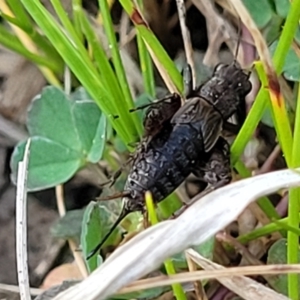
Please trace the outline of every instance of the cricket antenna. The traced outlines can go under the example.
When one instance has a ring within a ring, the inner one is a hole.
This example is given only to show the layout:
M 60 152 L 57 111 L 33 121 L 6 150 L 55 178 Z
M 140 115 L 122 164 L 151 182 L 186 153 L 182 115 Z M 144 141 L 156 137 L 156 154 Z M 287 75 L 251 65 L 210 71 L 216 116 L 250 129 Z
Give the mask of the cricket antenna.
M 170 94 L 164 97 L 153 102 L 151 102 L 147 104 L 139 106 L 135 108 L 130 109 L 129 111 L 130 113 L 146 108 L 157 105 L 157 104 L 173 98 L 176 94 L 177 97 L 177 94 L 175 93 L 171 93 L 173 94 Z
M 103 245 L 107 240 L 115 229 L 120 223 L 128 214 L 133 212 L 125 208 L 125 203 L 124 203 L 120 214 L 115 222 L 108 232 L 97 246 L 90 252 L 86 258 L 88 260 L 96 254 L 100 250 Z

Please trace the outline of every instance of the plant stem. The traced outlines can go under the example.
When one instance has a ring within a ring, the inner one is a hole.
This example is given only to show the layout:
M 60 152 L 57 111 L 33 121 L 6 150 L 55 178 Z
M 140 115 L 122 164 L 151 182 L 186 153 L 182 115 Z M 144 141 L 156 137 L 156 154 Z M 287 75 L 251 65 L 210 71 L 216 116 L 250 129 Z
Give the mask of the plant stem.
M 155 209 L 152 196 L 150 192 L 148 190 L 145 195 L 146 205 L 151 225 L 154 225 L 158 223 L 158 220 Z M 180 284 L 172 284 L 172 286 L 173 292 L 177 300 L 186 300 L 186 296 L 182 287 Z M 171 259 L 167 259 L 164 263 L 165 268 L 168 275 L 172 275 L 176 274 L 176 272 L 173 263 Z
M 299 136 L 300 128 L 300 86 L 298 83 L 298 92 L 296 112 L 295 120 L 294 135 L 293 147 L 292 152 L 292 163 L 291 167 L 296 168 L 300 166 L 300 155 L 299 157 L 300 149 L 300 134 Z M 288 225 L 291 227 L 299 227 L 299 212 L 300 188 L 294 188 L 289 191 L 288 220 Z M 299 234 L 288 230 L 287 256 L 287 260 L 288 264 L 298 263 Z M 288 285 L 289 297 L 292 299 L 297 299 L 299 291 L 298 286 L 298 274 L 288 274 Z

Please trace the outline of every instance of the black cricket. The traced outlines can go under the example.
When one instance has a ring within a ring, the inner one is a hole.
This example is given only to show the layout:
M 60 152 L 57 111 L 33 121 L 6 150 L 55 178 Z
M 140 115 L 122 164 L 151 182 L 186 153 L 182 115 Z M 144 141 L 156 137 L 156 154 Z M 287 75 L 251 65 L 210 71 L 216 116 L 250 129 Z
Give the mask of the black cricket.
M 153 197 L 153 202 L 158 203 L 171 194 L 192 172 L 203 181 L 212 185 L 225 185 L 231 181 L 230 155 L 228 143 L 222 137 L 222 132 L 228 123 L 228 119 L 243 107 L 246 96 L 252 88 L 249 78 L 249 74 L 242 70 L 237 62 L 230 64 L 219 64 L 215 69 L 211 78 L 206 82 L 194 90 L 188 90 L 185 103 L 181 106 L 181 98 L 176 93 L 154 103 L 148 108 L 144 122 L 145 134 L 136 151 L 132 160 L 132 166 L 123 191 L 118 197 L 124 197 L 122 210 L 117 220 L 108 233 L 93 251 L 89 254 L 88 259 L 97 253 L 112 232 L 122 220 L 126 216 L 130 213 L 136 211 L 144 212 L 145 206 L 144 196 L 146 191 L 150 191 Z

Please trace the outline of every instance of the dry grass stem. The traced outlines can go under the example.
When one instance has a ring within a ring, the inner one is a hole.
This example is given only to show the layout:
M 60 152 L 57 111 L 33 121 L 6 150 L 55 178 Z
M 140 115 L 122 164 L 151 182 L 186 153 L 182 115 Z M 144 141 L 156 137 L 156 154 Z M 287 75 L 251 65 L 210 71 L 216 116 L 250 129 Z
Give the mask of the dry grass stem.
M 261 298 L 267 300 L 285 300 L 289 299 L 284 295 L 280 294 L 266 286 L 254 280 L 244 276 L 238 271 L 237 270 L 236 274 L 232 274 L 229 278 L 217 277 L 216 278 L 219 282 L 234 293 L 246 300 L 259 299 Z M 200 266 L 206 270 L 225 270 L 226 268 L 207 259 L 203 257 L 198 253 L 192 249 L 187 250 L 187 252 L 194 261 Z M 263 265 L 261 268 L 262 272 L 256 273 L 260 275 L 264 272 L 263 269 Z M 259 269 L 260 266 L 255 266 Z
M 29 281 L 28 267 L 27 246 L 27 176 L 30 150 L 30 144 L 31 140 L 29 138 L 25 148 L 23 160 L 18 163 L 17 193 L 16 198 L 16 251 L 19 289 L 20 289 L 20 296 L 21 300 L 30 300 L 31 298 L 30 294 Z
M 135 280 L 144 276 L 159 267 L 165 259 L 192 246 L 201 244 L 224 228 L 239 216 L 244 209 L 255 199 L 283 188 L 298 186 L 300 182 L 299 173 L 292 170 L 282 170 L 241 180 L 216 190 L 202 198 L 201 201 L 197 201 L 176 219 L 162 222 L 145 230 L 114 251 L 105 262 L 88 277 L 80 283 L 55 297 L 55 300 L 105 299 Z M 231 276 L 239 274 L 267 274 L 295 272 L 300 272 L 300 265 L 279 265 L 275 266 L 253 266 L 245 268 L 241 267 L 215 271 L 211 273 L 201 271 L 186 273 L 168 277 L 164 276 L 153 279 L 144 280 L 139 282 L 143 286 L 134 286 L 134 290 L 172 284 L 176 282 L 190 282 L 223 276 Z M 121 292 L 133 291 L 126 289 Z M 132 285 L 127 288 L 132 288 Z
M 215 66 L 219 61 L 218 55 L 221 45 L 225 42 L 233 54 L 234 53 L 237 45 L 237 41 L 236 34 L 234 29 L 229 22 L 224 19 L 217 11 L 212 1 L 192 0 L 193 4 L 199 9 L 204 16 L 206 20 L 208 35 L 208 47 L 203 60 L 203 63 L 209 66 Z M 242 51 L 238 51 L 237 59 L 241 64 L 243 61 L 243 55 Z
M 18 286 L 6 284 L 0 283 L 0 292 L 3 291 L 18 294 L 19 296 L 20 292 L 20 288 Z M 30 295 L 33 296 L 37 296 L 44 292 L 43 290 L 36 288 L 30 288 Z
M 195 294 L 197 300 L 208 300 L 208 299 L 202 284 L 201 281 L 197 281 L 193 282 Z M 188 266 L 189 271 L 192 272 L 197 271 L 197 266 L 195 263 L 188 254 L 189 253 L 185 252 L 185 256 Z
M 74 241 L 75 240 L 69 239 L 68 238 L 68 243 L 70 248 L 72 252 L 76 263 L 83 277 L 85 278 L 88 276 L 88 272 L 84 261 L 82 257 L 81 252 L 77 251 L 78 247 Z M 57 185 L 55 189 L 57 204 L 58 210 L 60 217 L 64 216 L 66 213 L 64 198 L 64 194 L 63 185 Z
M 139 280 L 118 291 L 118 294 L 122 294 L 141 290 L 170 285 L 176 283 L 182 283 L 202 280 L 207 279 L 216 279 L 220 281 L 221 278 L 232 278 L 236 276 L 257 275 L 266 275 L 270 274 L 275 275 L 279 274 L 296 273 L 300 273 L 300 264 L 296 264 L 292 265 L 279 265 L 257 266 L 238 267 L 219 269 L 213 270 L 209 270 L 190 272 L 186 272 L 174 275 L 168 276 L 159 276 L 154 278 Z M 283 296 L 285 298 L 277 298 L 280 299 L 289 299 Z
M 277 76 L 276 76 L 269 50 L 265 40 L 262 35 L 252 18 L 242 2 L 239 0 L 231 0 L 231 3 L 235 9 L 239 14 L 240 17 L 242 21 L 249 31 L 254 41 L 257 51 L 266 71 L 267 74 L 271 75 L 271 79 L 272 78 L 277 81 Z
M 176 0 L 177 8 L 180 24 L 181 30 L 184 46 L 185 53 L 187 61 L 187 62 L 191 67 L 192 72 L 192 76 L 193 90 L 195 87 L 196 81 L 195 62 L 194 64 L 193 53 L 193 49 L 191 40 L 190 33 L 186 25 L 186 11 L 185 4 L 183 0 Z

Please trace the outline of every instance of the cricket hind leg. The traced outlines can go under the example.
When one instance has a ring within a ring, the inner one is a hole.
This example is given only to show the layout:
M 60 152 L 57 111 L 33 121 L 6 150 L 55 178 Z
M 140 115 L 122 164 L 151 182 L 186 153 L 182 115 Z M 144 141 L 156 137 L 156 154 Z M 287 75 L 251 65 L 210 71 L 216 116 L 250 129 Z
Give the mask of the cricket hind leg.
M 203 156 L 201 162 L 197 167 L 199 168 L 193 172 L 193 173 L 203 181 L 209 184 L 215 188 L 221 187 L 221 186 L 225 185 L 230 182 L 232 178 L 230 162 L 230 147 L 226 140 L 220 137 L 215 145 L 212 149 L 207 155 L 205 160 L 203 163 Z
M 120 177 L 126 167 L 133 159 L 132 155 L 125 163 L 121 165 L 121 167 L 117 170 L 110 176 L 106 182 L 100 184 L 100 187 L 103 187 L 109 184 L 109 187 L 111 187 L 115 184 L 116 180 Z
M 121 168 L 120 168 L 110 176 L 109 176 L 108 180 L 100 184 L 100 187 L 105 187 L 103 186 L 109 185 L 109 187 L 111 187 L 115 184 L 116 180 L 120 177 L 124 169 L 123 165 Z

